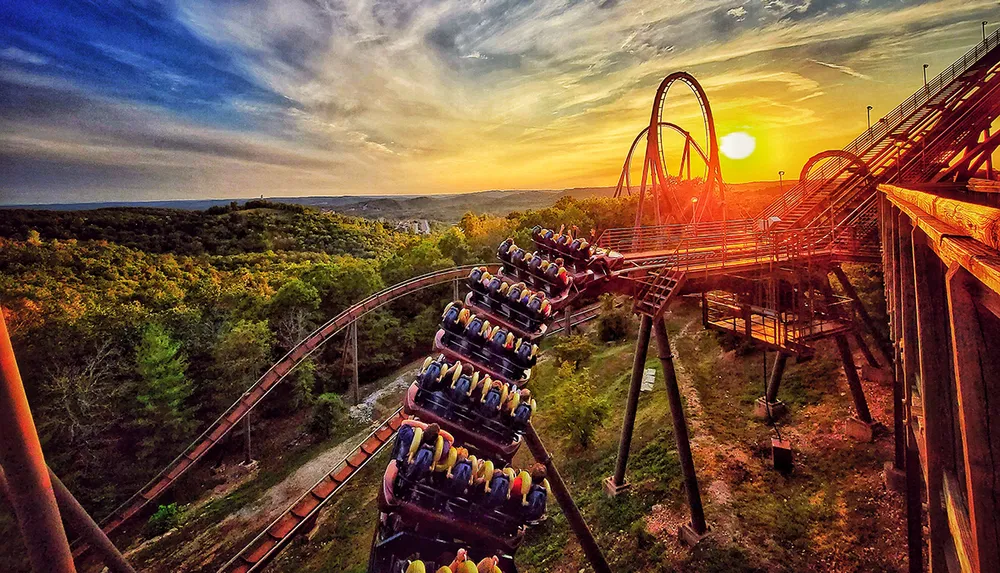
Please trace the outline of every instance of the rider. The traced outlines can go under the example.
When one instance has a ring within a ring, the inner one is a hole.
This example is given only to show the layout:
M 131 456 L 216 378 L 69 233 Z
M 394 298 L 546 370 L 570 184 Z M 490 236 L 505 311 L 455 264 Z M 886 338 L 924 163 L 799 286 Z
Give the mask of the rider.
M 550 491 L 550 487 L 547 477 L 547 472 L 545 466 L 537 463 L 531 470 L 530 475 L 531 481 L 531 485 L 522 507 L 525 520 L 531 522 L 540 520 L 545 512 L 545 507 Z

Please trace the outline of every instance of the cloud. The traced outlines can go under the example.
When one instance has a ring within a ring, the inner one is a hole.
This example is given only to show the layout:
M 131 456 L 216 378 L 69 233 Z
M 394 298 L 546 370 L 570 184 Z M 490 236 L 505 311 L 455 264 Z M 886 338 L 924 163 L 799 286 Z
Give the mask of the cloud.
M 8 61 L 35 66 L 41 66 L 49 63 L 49 59 L 41 55 L 11 46 L 0 50 L 0 58 Z
M 872 79 L 870 76 L 860 73 L 848 66 L 835 64 L 813 59 L 809 59 L 809 61 L 818 65 L 832 69 L 856 78 L 868 80 Z
M 737 21 L 742 21 L 746 18 L 747 10 L 742 6 L 738 6 L 740 7 L 733 8 L 726 11 L 726 14 L 732 17 Z

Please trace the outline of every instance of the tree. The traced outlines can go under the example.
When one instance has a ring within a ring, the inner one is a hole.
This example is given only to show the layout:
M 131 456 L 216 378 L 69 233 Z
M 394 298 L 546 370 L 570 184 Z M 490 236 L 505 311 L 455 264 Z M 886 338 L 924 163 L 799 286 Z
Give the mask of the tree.
M 471 252 L 469 246 L 461 229 L 454 227 L 449 227 L 441 236 L 438 240 L 437 247 L 440 252 L 443 256 L 451 259 L 457 265 L 465 264 L 471 260 Z
M 554 409 L 555 427 L 570 439 L 573 444 L 581 448 L 588 447 L 597 429 L 602 426 L 610 407 L 607 399 L 597 396 L 587 368 L 577 372 L 571 363 L 567 362 L 560 366 L 558 375 L 561 382 L 557 390 L 558 401 Z
M 327 438 L 331 436 L 337 424 L 343 421 L 347 411 L 347 408 L 339 394 L 332 393 L 327 393 L 319 396 L 314 404 L 313 416 L 310 422 L 309 431 L 322 438 Z
M 185 404 L 192 392 L 192 385 L 186 376 L 187 361 L 180 349 L 181 343 L 173 340 L 170 334 L 158 323 L 150 323 L 143 331 L 141 340 L 136 351 L 136 367 L 140 377 L 137 398 L 140 405 L 138 424 L 147 436 L 141 441 L 141 458 L 154 455 L 189 433 L 192 426 L 191 413 Z
M 268 310 L 280 344 L 285 348 L 290 348 L 307 335 L 315 325 L 314 317 L 320 305 L 321 299 L 317 288 L 298 279 L 292 279 L 281 286 L 277 292 L 268 302 Z
M 585 335 L 574 335 L 569 337 L 559 344 L 553 347 L 553 352 L 558 360 L 562 365 L 569 364 L 574 371 L 578 367 L 580 363 L 585 361 L 591 357 L 595 351 L 595 347 Z
M 598 319 L 598 337 L 601 341 L 606 342 L 623 340 L 628 334 L 629 328 L 629 312 L 623 308 L 616 308 L 616 302 L 614 296 L 610 294 L 604 294 L 601 299 L 601 312 Z
M 270 361 L 273 342 L 273 337 L 267 321 L 240 320 L 226 329 L 213 350 L 214 368 L 219 378 L 220 386 L 215 392 L 217 404 L 228 405 L 256 380 Z

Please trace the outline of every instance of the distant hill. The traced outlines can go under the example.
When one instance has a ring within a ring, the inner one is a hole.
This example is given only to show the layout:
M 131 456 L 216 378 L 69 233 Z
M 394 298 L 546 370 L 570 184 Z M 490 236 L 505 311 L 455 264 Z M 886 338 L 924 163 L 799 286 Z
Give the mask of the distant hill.
M 563 197 L 568 196 L 578 199 L 597 196 L 613 196 L 614 187 L 586 187 L 557 190 L 490 190 L 470 193 L 433 195 L 392 195 L 273 197 L 266 199 L 271 202 L 301 205 L 370 219 L 405 220 L 426 220 L 452 224 L 456 222 L 467 212 L 502 216 L 514 211 L 547 208 Z M 233 200 L 205 199 L 149 202 L 118 202 L 1 206 L 8 209 L 14 208 L 71 211 L 126 207 L 165 208 L 197 211 L 233 204 Z M 779 184 L 774 181 L 727 184 L 728 203 L 738 211 L 733 216 L 742 211 L 756 214 L 765 203 L 778 196 Z M 783 189 L 788 189 L 795 181 L 785 181 Z M 241 203 L 254 198 L 237 200 Z

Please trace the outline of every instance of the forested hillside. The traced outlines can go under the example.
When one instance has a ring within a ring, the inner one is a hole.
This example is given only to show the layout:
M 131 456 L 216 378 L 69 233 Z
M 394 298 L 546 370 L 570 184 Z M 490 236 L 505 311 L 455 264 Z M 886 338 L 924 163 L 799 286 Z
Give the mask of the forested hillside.
M 584 231 L 628 225 L 633 208 L 626 200 L 565 198 L 549 209 L 511 213 L 506 217 L 466 214 L 457 226 L 429 236 L 399 234 L 383 223 L 260 201 L 197 212 L 162 209 L 109 209 L 75 212 L 8 210 L 0 221 L 0 297 L 48 461 L 95 517 L 104 515 L 154 475 L 247 388 L 273 362 L 318 325 L 366 295 L 413 276 L 454 265 L 494 259 L 495 246 L 507 235 L 527 244 L 530 226 L 576 225 Z M 367 316 L 358 331 L 361 381 L 371 380 L 425 354 L 443 303 L 451 296 L 450 286 L 422 292 Z M 266 401 L 258 426 L 321 402 L 339 404 L 348 384 L 343 338 L 331 342 Z M 0 570 L 17 570 L 20 556 L 0 551 Z M 8 512 L 0 512 L 0 527 L 13 528 Z

